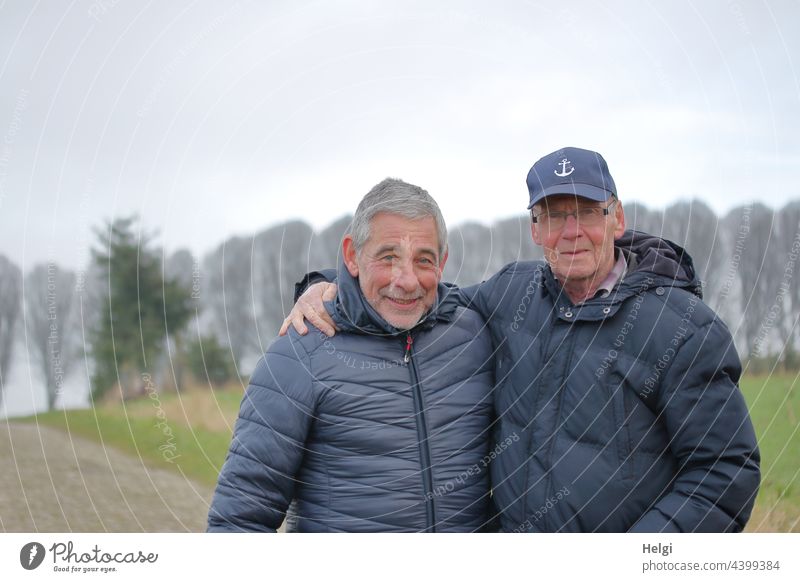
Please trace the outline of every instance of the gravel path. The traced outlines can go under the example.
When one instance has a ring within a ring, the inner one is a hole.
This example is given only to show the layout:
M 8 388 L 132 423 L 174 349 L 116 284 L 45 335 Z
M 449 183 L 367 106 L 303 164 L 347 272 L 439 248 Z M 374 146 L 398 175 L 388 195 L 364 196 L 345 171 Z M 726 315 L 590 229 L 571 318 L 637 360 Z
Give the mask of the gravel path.
M 169 471 L 145 466 L 141 460 L 88 440 L 51 428 L 29 424 L 0 422 L 0 532 L 165 532 L 204 531 L 212 489 Z

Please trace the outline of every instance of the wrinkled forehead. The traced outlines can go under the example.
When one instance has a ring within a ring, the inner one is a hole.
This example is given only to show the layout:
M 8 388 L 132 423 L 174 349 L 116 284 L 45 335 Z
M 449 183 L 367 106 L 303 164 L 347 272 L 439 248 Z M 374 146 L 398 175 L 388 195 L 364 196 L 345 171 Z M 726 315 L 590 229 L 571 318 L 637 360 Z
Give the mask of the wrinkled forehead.
M 414 252 L 424 252 L 429 253 L 438 258 L 438 248 L 439 244 L 438 231 L 435 219 L 431 216 L 425 216 L 417 218 L 408 218 L 398 214 L 381 212 L 370 220 L 369 236 L 367 243 L 375 249 L 392 250 L 410 249 Z

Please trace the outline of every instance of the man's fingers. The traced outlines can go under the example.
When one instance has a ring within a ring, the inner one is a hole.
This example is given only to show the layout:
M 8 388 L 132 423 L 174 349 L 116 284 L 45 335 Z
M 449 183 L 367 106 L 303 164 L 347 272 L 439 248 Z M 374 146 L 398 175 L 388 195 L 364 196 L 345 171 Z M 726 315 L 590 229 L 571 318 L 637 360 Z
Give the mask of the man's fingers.
M 325 302 L 334 300 L 336 296 L 338 287 L 335 283 L 330 283 L 325 289 L 322 295 L 322 301 Z
M 279 331 L 279 336 L 284 336 L 288 331 L 290 323 L 300 335 L 305 335 L 308 331 L 304 323 L 304 317 L 302 312 L 295 306 L 289 314 L 284 320 Z
M 290 315 L 292 325 L 299 335 L 306 335 L 308 331 L 307 327 L 304 323 L 304 319 L 302 313 L 295 314 L 295 310 L 294 308 Z
M 335 328 L 332 320 L 326 310 L 321 313 L 310 309 L 304 313 L 308 321 L 323 333 L 328 336 L 333 336 L 335 332 Z
M 291 324 L 300 335 L 308 334 L 308 327 L 303 323 L 305 319 L 326 335 L 330 337 L 334 335 L 337 330 L 332 318 L 324 307 L 323 302 L 335 299 L 337 291 L 337 286 L 331 283 L 321 282 L 311 286 L 299 299 L 284 321 L 279 331 L 279 335 L 285 335 Z
M 322 323 L 319 329 L 328 336 L 331 337 L 335 334 L 338 329 L 329 313 L 326 310 L 322 315 Z

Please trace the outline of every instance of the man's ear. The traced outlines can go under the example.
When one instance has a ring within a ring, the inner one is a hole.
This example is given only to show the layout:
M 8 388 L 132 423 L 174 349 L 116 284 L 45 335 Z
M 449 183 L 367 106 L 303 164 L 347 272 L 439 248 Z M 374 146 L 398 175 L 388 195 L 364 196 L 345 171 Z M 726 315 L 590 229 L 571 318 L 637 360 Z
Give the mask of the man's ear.
M 529 210 L 531 221 L 530 223 L 531 235 L 534 243 L 540 246 L 543 244 L 542 237 L 541 226 L 533 221 L 533 216 L 535 212 L 540 212 L 544 210 L 541 206 L 540 203 L 536 203 L 538 204 Z
M 531 222 L 530 226 L 532 238 L 534 243 L 540 246 L 542 245 L 540 228 L 538 224 Z
M 354 277 L 358 277 L 358 265 L 356 259 L 356 248 L 355 243 L 351 235 L 348 234 L 344 237 L 342 245 L 343 255 L 343 259 L 350 274 Z
M 449 255 L 449 249 L 445 249 L 445 251 L 443 255 L 441 260 L 439 262 L 439 278 L 441 281 L 442 274 Z
M 624 233 L 626 229 L 625 217 L 622 202 L 618 200 L 615 206 L 614 212 L 616 220 L 616 224 L 614 232 L 614 236 L 615 240 L 621 238 Z

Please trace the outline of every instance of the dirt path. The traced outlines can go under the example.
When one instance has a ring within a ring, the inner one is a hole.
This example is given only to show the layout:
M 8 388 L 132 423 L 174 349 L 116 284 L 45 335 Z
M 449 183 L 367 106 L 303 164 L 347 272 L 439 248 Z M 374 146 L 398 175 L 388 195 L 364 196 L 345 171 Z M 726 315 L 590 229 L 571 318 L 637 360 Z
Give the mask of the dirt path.
M 169 471 L 145 466 L 140 460 L 99 444 L 55 429 L 29 424 L 0 422 L 0 531 L 13 532 L 29 531 L 38 532 L 171 532 L 204 531 L 212 490 Z

